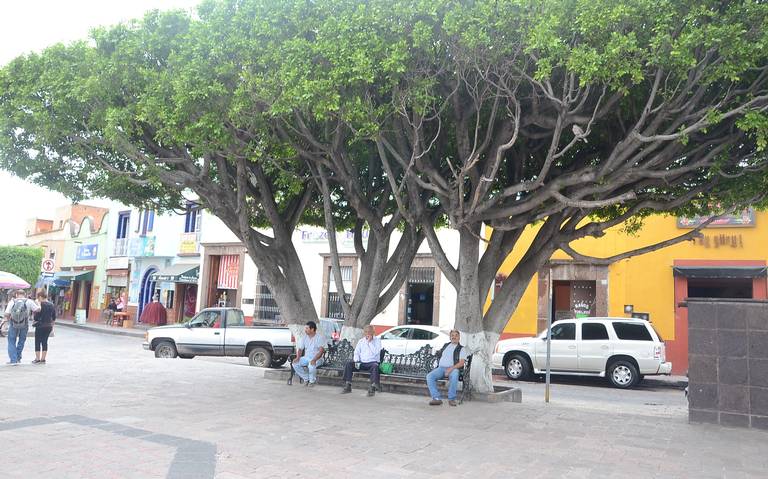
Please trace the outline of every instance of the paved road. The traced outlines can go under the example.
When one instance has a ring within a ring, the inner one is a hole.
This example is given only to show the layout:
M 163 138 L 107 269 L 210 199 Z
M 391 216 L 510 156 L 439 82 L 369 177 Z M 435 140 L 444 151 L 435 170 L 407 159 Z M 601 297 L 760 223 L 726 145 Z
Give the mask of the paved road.
M 0 413 L 0 441 L 5 449 L 0 464 L 1 478 L 125 478 L 358 477 L 374 478 L 411 477 L 582 477 L 620 478 L 653 477 L 764 477 L 768 466 L 768 433 L 703 425 L 689 425 L 681 409 L 661 411 L 638 403 L 640 393 L 585 386 L 556 386 L 549 406 L 527 392 L 523 404 L 466 403 L 456 408 L 427 406 L 425 398 L 385 394 L 369 399 L 361 391 L 342 398 L 336 388 L 288 386 L 261 378 L 258 369 L 240 366 L 239 360 L 157 360 L 140 348 L 140 340 L 61 328 L 51 343 L 50 363 L 44 366 L 0 367 L 5 406 Z M 577 390 L 566 401 L 565 390 Z M 587 404 L 591 395 L 602 402 Z

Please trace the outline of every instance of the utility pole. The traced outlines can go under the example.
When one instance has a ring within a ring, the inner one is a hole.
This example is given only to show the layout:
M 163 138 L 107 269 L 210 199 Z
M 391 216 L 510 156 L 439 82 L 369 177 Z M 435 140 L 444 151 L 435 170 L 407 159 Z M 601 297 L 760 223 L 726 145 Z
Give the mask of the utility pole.
M 548 305 L 546 347 L 546 359 L 545 390 L 545 402 L 550 403 L 550 370 L 551 348 L 551 335 L 553 308 L 553 293 L 552 268 L 550 263 L 550 266 L 548 276 L 548 298 L 547 305 Z

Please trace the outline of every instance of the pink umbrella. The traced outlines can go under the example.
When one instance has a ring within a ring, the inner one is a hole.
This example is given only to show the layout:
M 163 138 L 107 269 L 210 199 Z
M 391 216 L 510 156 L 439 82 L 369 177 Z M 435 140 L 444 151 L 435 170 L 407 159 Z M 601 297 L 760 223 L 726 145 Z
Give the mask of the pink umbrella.
M 25 281 L 19 277 L 11 273 L 0 271 L 0 289 L 25 289 L 30 287 L 30 284 Z

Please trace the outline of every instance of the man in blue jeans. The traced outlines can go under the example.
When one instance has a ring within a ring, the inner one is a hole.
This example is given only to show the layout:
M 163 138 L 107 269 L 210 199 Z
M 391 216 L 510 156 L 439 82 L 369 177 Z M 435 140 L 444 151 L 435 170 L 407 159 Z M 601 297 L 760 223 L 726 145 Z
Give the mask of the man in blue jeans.
M 456 406 L 456 402 L 459 374 L 459 370 L 463 368 L 468 355 L 465 348 L 459 343 L 460 339 L 460 335 L 459 331 L 454 329 L 450 333 L 450 338 L 451 342 L 444 345 L 438 353 L 439 357 L 438 367 L 431 371 L 427 376 L 427 382 L 431 397 L 429 404 L 435 406 L 441 405 L 442 402 L 436 381 L 447 377 L 449 381 L 448 396 L 448 401 L 451 406 Z
M 26 298 L 23 290 L 17 290 L 15 299 L 9 302 L 4 313 L 9 323 L 8 340 L 8 345 L 9 365 L 18 365 L 21 361 L 22 353 L 26 339 L 29 327 L 29 317 L 34 313 L 40 310 L 40 306 L 33 300 Z
M 296 373 L 305 383 L 309 387 L 314 387 L 317 379 L 316 374 L 317 368 L 323 364 L 323 356 L 327 342 L 323 335 L 317 332 L 317 324 L 313 321 L 308 321 L 305 326 L 305 335 L 297 342 L 297 356 L 293 363 L 293 368 Z

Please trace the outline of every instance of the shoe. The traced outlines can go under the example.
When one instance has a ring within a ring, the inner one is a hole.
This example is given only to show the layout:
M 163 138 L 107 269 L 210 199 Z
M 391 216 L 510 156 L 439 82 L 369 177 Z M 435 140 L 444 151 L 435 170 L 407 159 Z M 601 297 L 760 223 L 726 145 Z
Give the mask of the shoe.
M 375 395 L 375 388 L 373 385 L 369 387 L 367 394 L 368 397 L 371 397 Z
M 346 383 L 343 387 L 341 394 L 344 394 L 351 393 L 352 389 L 351 387 L 351 383 Z
M 14 361 L 10 361 L 6 362 L 6 365 L 14 365 L 18 364 Z
M 46 360 L 42 359 L 44 360 L 40 360 L 39 363 L 41 364 L 45 364 L 46 362 Z
M 30 362 L 33 364 L 37 364 L 41 362 L 41 360 L 37 359 L 35 359 Z
M 312 388 L 315 386 L 315 382 L 308 382 L 307 385 L 307 387 Z
M 432 399 L 429 403 L 429 405 L 434 406 L 438 406 L 443 404 L 442 400 L 438 399 Z
M 457 406 L 457 401 L 455 400 L 449 400 L 449 405 L 452 406 Z

